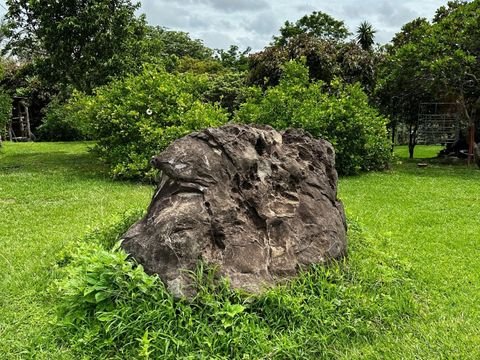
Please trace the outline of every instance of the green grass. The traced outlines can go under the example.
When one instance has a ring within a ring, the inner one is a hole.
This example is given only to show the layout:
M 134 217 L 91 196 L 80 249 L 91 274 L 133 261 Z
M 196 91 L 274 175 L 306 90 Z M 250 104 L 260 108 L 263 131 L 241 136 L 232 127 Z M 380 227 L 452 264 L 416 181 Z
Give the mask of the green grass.
M 362 176 L 342 179 L 340 185 L 340 195 L 345 204 L 348 217 L 358 219 L 369 235 L 383 237 L 386 251 L 392 252 L 411 263 L 416 275 L 418 301 L 421 305 L 420 315 L 411 322 L 410 326 L 400 332 L 386 334 L 373 343 L 356 349 L 348 358 L 449 359 L 480 359 L 480 197 L 480 171 L 475 167 L 441 165 L 432 160 L 427 168 L 417 168 L 416 162 L 405 161 L 387 173 L 374 173 Z M 417 151 L 425 159 L 436 155 L 435 147 L 418 147 Z M 399 156 L 405 156 L 406 148 L 402 147 L 396 151 Z
M 145 209 L 152 187 L 129 183 L 113 182 L 106 177 L 104 169 L 87 151 L 87 144 L 7 144 L 0 154 L 0 358 L 13 359 L 37 358 L 52 359 L 74 359 L 90 355 L 94 358 L 116 354 L 118 358 L 147 357 L 148 353 L 162 354 L 168 336 L 179 340 L 178 350 L 210 357 L 214 354 L 240 356 L 242 352 L 256 354 L 253 358 L 434 359 L 480 359 L 480 223 L 477 218 L 480 213 L 480 171 L 473 167 L 442 165 L 431 159 L 427 168 L 418 168 L 415 161 L 405 160 L 405 147 L 395 149 L 399 158 L 390 171 L 340 179 L 340 196 L 344 202 L 349 219 L 353 220 L 350 255 L 347 263 L 301 276 L 298 281 L 256 299 L 246 299 L 223 289 L 217 295 L 209 288 L 192 304 L 175 303 L 165 294 L 150 283 L 144 295 L 133 296 L 146 280 L 138 273 L 124 281 L 121 275 L 132 271 L 117 256 L 101 250 L 89 255 L 84 253 L 68 267 L 70 279 L 53 265 L 60 260 L 58 251 L 72 246 L 97 227 L 111 231 L 111 225 L 119 222 L 127 210 Z M 83 305 L 83 291 L 77 291 L 85 274 L 81 266 L 95 267 L 99 278 L 107 271 L 121 284 L 109 303 L 122 304 L 105 310 L 100 322 L 96 305 Z M 60 340 L 55 311 L 69 302 L 78 325 L 64 327 L 64 338 Z M 416 147 L 416 157 L 429 158 L 436 155 L 436 147 Z M 118 315 L 129 321 L 110 324 L 112 332 L 105 332 L 108 315 Z M 66 295 L 52 290 L 55 279 L 61 279 Z M 101 233 L 87 239 L 94 242 L 109 242 Z M 235 302 L 242 305 L 241 312 L 229 318 Z M 224 328 L 225 321 L 236 321 L 235 333 L 231 327 Z M 112 336 L 122 346 L 112 352 Z M 167 315 L 166 327 L 156 319 Z M 416 304 L 412 307 L 412 295 Z
M 422 159 L 433 158 L 437 156 L 438 154 L 444 147 L 440 146 L 425 146 L 417 145 L 414 150 L 414 159 Z M 400 158 L 406 159 L 409 157 L 409 153 L 408 146 L 397 146 L 395 149 L 395 154 Z
M 46 291 L 56 274 L 51 268 L 57 252 L 66 245 L 80 238 L 96 227 L 102 227 L 117 221 L 128 210 L 143 209 L 147 206 L 151 192 L 151 187 L 128 183 L 112 182 L 105 174 L 105 170 L 87 150 L 88 145 L 84 143 L 35 143 L 15 144 L 5 143 L 0 152 L 0 337 L 0 358 L 14 359 L 67 357 L 69 351 L 57 347 L 51 338 L 49 322 L 54 319 L 53 301 Z

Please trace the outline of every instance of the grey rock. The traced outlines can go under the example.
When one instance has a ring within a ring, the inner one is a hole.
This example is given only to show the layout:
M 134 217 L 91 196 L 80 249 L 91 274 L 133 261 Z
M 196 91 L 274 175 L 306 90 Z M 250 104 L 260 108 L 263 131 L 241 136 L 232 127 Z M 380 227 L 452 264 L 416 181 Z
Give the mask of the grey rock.
M 327 141 L 315 139 L 303 131 L 291 130 L 281 133 L 269 127 L 228 125 L 218 128 L 213 128 L 189 135 L 172 143 L 166 150 L 151 160 L 152 165 L 161 170 L 161 178 L 145 217 L 129 229 L 123 238 L 122 247 L 140 263 L 148 273 L 158 274 L 176 296 L 190 296 L 193 292 L 190 278 L 184 270 L 194 270 L 199 260 L 217 267 L 221 275 L 228 277 L 233 287 L 255 293 L 282 280 L 296 275 L 299 269 L 312 264 L 325 264 L 334 259 L 340 259 L 346 255 L 346 224 L 343 206 L 337 198 L 337 174 L 334 164 L 334 149 Z

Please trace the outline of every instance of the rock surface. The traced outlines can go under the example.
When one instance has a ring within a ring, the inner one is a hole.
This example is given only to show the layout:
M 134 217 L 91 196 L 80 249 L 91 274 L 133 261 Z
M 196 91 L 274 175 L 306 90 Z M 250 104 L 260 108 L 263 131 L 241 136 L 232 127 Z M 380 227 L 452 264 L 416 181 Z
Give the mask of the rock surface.
M 192 134 L 174 142 L 162 153 L 152 158 L 151 164 L 162 171 L 161 178 L 145 217 L 133 226 L 123 237 L 122 247 L 145 267 L 146 272 L 158 274 L 176 296 L 191 296 L 190 279 L 183 269 L 194 270 L 199 260 L 217 266 L 221 274 L 229 278 L 233 287 L 256 292 L 283 279 L 293 277 L 301 267 L 341 258 L 346 254 L 346 225 L 343 206 L 337 199 L 337 175 L 334 165 L 334 150 L 328 142 L 315 139 L 302 131 L 291 130 L 281 133 L 267 127 L 229 125 Z

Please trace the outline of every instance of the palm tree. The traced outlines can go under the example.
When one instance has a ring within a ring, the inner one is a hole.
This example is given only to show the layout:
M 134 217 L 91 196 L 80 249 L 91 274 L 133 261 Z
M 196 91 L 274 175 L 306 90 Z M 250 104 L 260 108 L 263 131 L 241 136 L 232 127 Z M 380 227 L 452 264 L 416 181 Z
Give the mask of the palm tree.
M 363 50 L 371 50 L 373 43 L 374 45 L 374 40 L 376 31 L 371 24 L 366 21 L 363 21 L 357 29 L 356 33 L 357 33 L 356 39 L 357 43 L 361 46 Z

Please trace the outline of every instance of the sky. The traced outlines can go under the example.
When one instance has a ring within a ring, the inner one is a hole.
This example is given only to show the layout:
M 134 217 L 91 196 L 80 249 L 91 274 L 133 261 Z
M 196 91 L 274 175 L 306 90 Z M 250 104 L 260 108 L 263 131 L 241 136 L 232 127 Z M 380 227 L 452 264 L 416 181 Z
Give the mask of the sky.
M 260 50 L 271 42 L 272 36 L 278 34 L 278 30 L 286 20 L 295 21 L 304 15 L 316 11 L 322 11 L 340 20 L 344 20 L 350 31 L 354 32 L 360 23 L 365 20 L 372 24 L 377 31 L 376 36 L 376 42 L 383 44 L 388 42 L 403 24 L 418 17 L 425 17 L 430 20 L 438 7 L 447 3 L 447 0 L 327 0 L 312 0 L 308 1 L 296 0 L 142 0 L 141 12 L 146 14 L 148 22 L 152 25 L 159 25 L 170 29 L 188 32 L 194 38 L 202 39 L 207 46 L 213 48 L 226 49 L 231 45 L 237 45 L 242 50 L 249 46 L 255 51 Z M 0 17 L 5 13 L 5 0 L 0 0 Z

